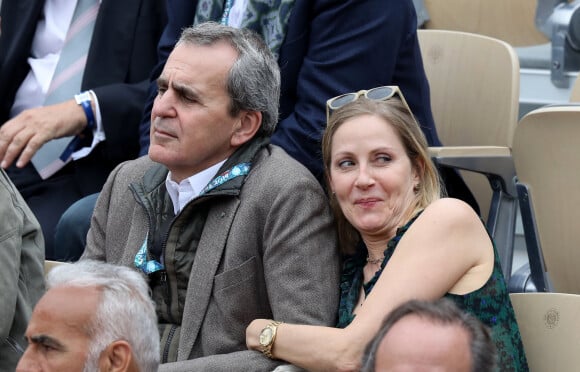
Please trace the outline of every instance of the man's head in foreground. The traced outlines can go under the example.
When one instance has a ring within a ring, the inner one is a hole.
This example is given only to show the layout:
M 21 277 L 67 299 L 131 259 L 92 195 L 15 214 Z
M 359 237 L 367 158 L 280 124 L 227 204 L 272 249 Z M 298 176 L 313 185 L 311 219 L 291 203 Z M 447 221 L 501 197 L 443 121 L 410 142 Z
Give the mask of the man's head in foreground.
M 413 300 L 403 304 L 388 315 L 376 336 L 368 345 L 363 360 L 363 371 L 444 371 L 467 372 L 473 371 L 484 372 L 494 370 L 496 357 L 495 345 L 492 340 L 490 330 L 476 318 L 464 312 L 449 300 L 444 299 L 433 302 Z
M 60 265 L 49 272 L 47 279 L 47 291 L 35 307 L 26 334 L 29 345 L 18 364 L 17 371 L 69 371 L 74 372 L 111 371 L 150 372 L 157 371 L 159 363 L 159 339 L 155 309 L 149 295 L 149 287 L 141 274 L 129 268 L 88 260 L 76 263 Z

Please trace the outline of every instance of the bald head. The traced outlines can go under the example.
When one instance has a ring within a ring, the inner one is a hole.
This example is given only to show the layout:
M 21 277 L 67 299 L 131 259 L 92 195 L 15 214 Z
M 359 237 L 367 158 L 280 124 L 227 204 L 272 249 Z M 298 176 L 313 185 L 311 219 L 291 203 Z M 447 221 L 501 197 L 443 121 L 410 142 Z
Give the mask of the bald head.
M 468 372 L 472 371 L 470 344 L 470 336 L 466 330 L 458 324 L 444 324 L 416 315 L 409 315 L 396 322 L 380 343 L 377 352 L 375 366 L 376 371 L 447 371 Z
M 449 299 L 441 299 L 435 302 L 411 300 L 394 309 L 385 319 L 379 331 L 367 346 L 363 360 L 362 372 L 387 371 L 451 371 L 464 372 L 475 371 L 490 372 L 495 370 L 496 360 L 496 351 L 490 329 L 471 314 L 463 311 Z

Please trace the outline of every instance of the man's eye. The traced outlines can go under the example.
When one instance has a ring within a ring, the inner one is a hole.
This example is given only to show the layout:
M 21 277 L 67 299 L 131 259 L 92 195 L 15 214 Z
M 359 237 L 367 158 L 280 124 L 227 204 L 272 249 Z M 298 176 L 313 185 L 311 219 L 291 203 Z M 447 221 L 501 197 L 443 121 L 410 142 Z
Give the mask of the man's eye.
M 44 352 L 47 352 L 55 350 L 55 348 L 50 345 L 46 344 L 39 344 L 39 348 Z

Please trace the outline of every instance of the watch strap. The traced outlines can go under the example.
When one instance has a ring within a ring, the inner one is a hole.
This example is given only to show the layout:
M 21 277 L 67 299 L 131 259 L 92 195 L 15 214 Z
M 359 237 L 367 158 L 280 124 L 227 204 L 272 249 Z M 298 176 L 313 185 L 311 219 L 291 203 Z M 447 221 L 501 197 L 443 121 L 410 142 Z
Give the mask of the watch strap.
M 270 341 L 267 345 L 263 345 L 262 349 L 262 353 L 266 356 L 271 359 L 274 359 L 272 354 L 272 350 L 275 340 L 277 333 L 277 329 L 279 325 L 283 323 L 284 322 L 276 321 L 272 321 L 271 323 L 267 325 L 264 329 L 268 328 L 272 331 L 272 336 Z

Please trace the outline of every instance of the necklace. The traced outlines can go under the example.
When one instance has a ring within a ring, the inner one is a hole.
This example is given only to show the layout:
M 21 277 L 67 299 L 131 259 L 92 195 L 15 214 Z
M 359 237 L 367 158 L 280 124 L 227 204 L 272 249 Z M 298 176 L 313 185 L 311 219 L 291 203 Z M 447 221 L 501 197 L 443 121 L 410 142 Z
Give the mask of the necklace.
M 381 263 L 384 259 L 384 255 L 381 257 L 374 259 L 369 256 L 371 255 L 368 255 L 366 259 L 367 263 L 376 264 L 377 264 Z

